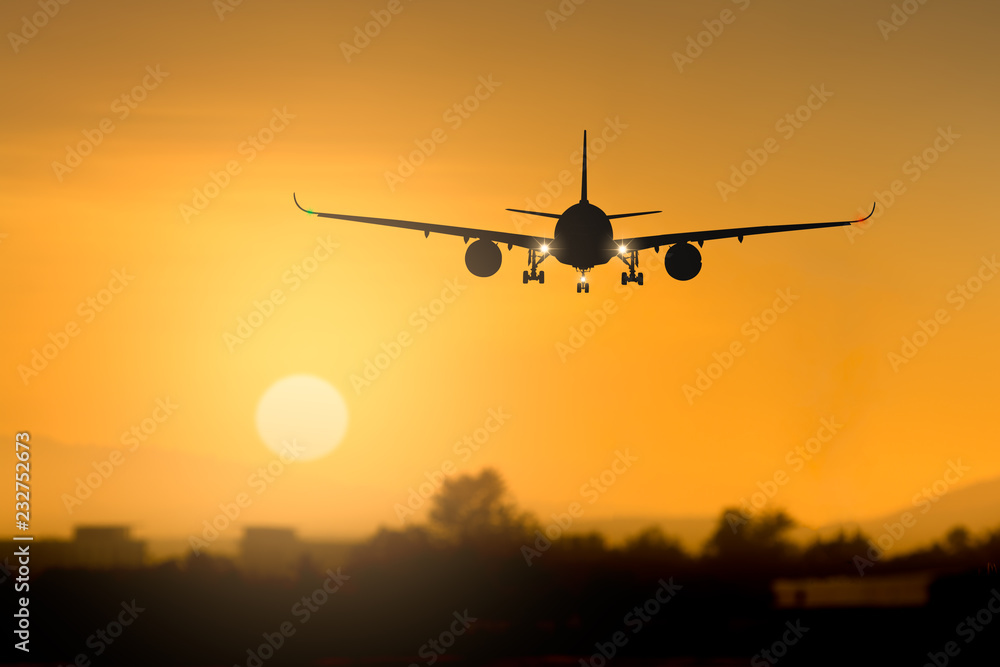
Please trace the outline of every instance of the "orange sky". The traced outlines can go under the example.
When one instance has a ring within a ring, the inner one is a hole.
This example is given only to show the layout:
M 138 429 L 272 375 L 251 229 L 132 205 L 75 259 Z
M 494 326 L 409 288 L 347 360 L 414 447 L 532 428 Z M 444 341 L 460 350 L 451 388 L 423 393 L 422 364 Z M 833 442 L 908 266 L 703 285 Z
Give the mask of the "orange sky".
M 291 464 L 237 521 L 294 525 L 307 535 L 364 535 L 379 525 L 400 526 L 393 506 L 449 459 L 464 473 L 495 465 L 521 505 L 546 516 L 584 498 L 582 487 L 627 449 L 638 460 L 586 509 L 587 516 L 713 516 L 783 470 L 790 478 L 770 502 L 811 526 L 901 509 L 959 459 L 971 468 L 951 489 L 1000 476 L 995 430 L 999 280 L 976 284 L 1000 249 L 993 196 L 999 143 L 994 30 L 1000 9 L 969 1 L 925 4 L 892 31 L 892 3 L 622 2 L 588 0 L 562 21 L 557 2 L 245 2 L 220 15 L 222 2 L 184 1 L 165 7 L 123 2 L 67 3 L 43 22 L 36 2 L 11 0 L 0 11 L 9 49 L 0 62 L 6 93 L 0 135 L 2 317 L 2 432 L 34 435 L 33 531 L 64 535 L 77 523 L 128 522 L 143 536 L 187 536 L 246 488 L 251 472 L 274 458 L 254 430 L 255 403 L 272 382 L 296 372 L 323 377 L 343 392 L 351 418 L 345 441 L 325 459 Z M 546 263 L 546 284 L 521 285 L 526 251 L 506 251 L 500 273 L 482 280 L 467 273 L 462 240 L 309 217 L 294 208 L 291 193 L 311 209 L 548 234 L 554 221 L 511 217 L 505 207 L 527 208 L 568 170 L 570 181 L 544 210 L 559 212 L 579 199 L 578 151 L 582 129 L 614 140 L 591 148 L 590 201 L 609 213 L 661 209 L 662 215 L 616 221 L 619 235 L 853 218 L 896 182 L 869 226 L 707 242 L 702 274 L 687 284 L 667 277 L 659 254 L 644 252 L 645 287 L 621 288 L 619 264 L 594 269 L 590 295 L 576 295 L 572 268 Z M 113 474 L 70 514 L 61 497 L 117 449 L 123 455 Z M 414 340 L 371 385 L 356 391 L 351 378 L 402 332 Z M 227 346 L 225 335 L 276 289 L 286 298 L 244 344 Z M 168 398 L 178 406 L 134 452 L 120 438 Z M 816 434 L 826 418 L 842 425 L 812 460 L 797 468 L 786 455 Z M 511 417 L 465 461 L 453 445 L 484 426 L 492 408 Z M 701 396 L 683 391 L 736 342 L 743 352 Z M 907 364 L 889 357 L 937 313 L 944 323 Z M 612 311 L 572 355 L 560 347 L 605 304 Z M 434 151 L 402 182 L 387 177 L 411 151 L 434 144 Z M 768 160 L 733 191 L 719 191 L 737 165 L 766 153 Z M 358 52 L 343 48 L 374 16 L 390 21 Z M 453 283 L 459 295 L 426 327 L 420 314 Z M 66 343 L 36 376 L 23 370 L 51 339 Z M 781 292 L 795 297 L 771 325 L 768 311 Z M 293 276 L 297 264 L 323 255 L 306 281 Z M 972 279 L 973 299 L 954 291 Z

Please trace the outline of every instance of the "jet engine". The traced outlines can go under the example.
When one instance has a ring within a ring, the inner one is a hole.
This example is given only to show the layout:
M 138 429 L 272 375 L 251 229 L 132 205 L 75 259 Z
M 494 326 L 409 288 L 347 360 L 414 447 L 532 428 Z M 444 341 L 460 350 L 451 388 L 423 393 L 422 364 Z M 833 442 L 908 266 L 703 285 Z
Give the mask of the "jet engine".
M 701 269 L 702 263 L 701 254 L 697 248 L 687 243 L 679 243 L 669 248 L 665 255 L 664 260 L 665 269 L 672 278 L 681 281 L 687 281 L 697 276 Z
M 493 275 L 499 270 L 502 260 L 502 252 L 496 244 L 488 240 L 480 239 L 468 246 L 465 257 L 466 266 L 472 274 L 481 277 L 488 277 Z

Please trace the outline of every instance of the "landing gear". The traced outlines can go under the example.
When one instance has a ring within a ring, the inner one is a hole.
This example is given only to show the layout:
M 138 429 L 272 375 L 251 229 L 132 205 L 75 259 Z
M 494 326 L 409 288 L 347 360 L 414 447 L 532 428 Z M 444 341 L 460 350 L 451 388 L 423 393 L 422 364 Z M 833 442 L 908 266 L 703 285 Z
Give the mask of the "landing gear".
M 577 293 L 589 293 L 589 284 L 586 280 L 585 270 L 581 270 L 581 275 L 580 279 L 577 284 Z
M 643 274 L 635 271 L 638 264 L 638 250 L 632 250 L 618 255 L 621 260 L 629 266 L 629 271 L 622 273 L 621 281 L 623 286 L 631 282 L 634 282 L 641 286 L 643 285 Z
M 523 283 L 526 284 L 531 281 L 536 281 L 544 285 L 544 271 L 538 271 L 538 265 L 549 255 L 545 251 L 529 249 L 529 256 L 528 260 L 531 267 L 530 271 L 525 270 L 522 277 Z

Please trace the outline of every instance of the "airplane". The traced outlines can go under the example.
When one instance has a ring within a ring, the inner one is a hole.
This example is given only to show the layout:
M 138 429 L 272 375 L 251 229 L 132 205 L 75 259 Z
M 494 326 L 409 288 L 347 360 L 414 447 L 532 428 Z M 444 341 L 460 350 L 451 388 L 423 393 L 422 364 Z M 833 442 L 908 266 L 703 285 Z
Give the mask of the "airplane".
M 465 259 L 468 270 L 478 277 L 490 277 L 498 271 L 502 262 L 502 252 L 497 244 L 506 244 L 509 250 L 516 246 L 527 249 L 530 269 L 523 272 L 523 284 L 533 281 L 544 284 L 545 274 L 538 266 L 550 256 L 580 272 L 577 292 L 590 293 L 586 274 L 596 266 L 605 264 L 617 256 L 629 267 L 621 275 L 622 286 L 633 282 L 643 286 L 643 274 L 636 271 L 639 250 L 653 248 L 658 254 L 661 246 L 669 246 L 664 258 L 665 269 L 670 276 L 679 281 L 692 280 L 702 269 L 701 253 L 692 243 L 702 249 L 705 241 L 736 237 L 742 244 L 744 236 L 799 230 L 843 226 L 865 221 L 873 215 L 875 208 L 864 218 L 844 221 L 761 226 L 664 234 L 615 239 L 611 220 L 659 213 L 663 211 L 649 211 L 608 215 L 601 209 L 588 201 L 587 180 L 587 139 L 584 130 L 581 200 L 560 214 L 514 209 L 506 209 L 512 212 L 557 219 L 552 236 L 548 237 L 410 221 L 318 212 L 302 208 L 293 192 L 294 204 L 306 213 L 322 217 L 424 231 L 425 238 L 432 233 L 461 236 L 467 245 L 471 238 L 477 239 L 467 249 Z

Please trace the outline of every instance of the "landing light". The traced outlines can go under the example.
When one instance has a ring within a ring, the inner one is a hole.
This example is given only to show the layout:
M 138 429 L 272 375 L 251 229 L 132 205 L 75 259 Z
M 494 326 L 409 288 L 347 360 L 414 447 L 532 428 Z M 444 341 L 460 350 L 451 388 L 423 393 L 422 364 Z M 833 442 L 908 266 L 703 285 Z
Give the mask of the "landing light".
M 627 251 L 627 249 L 625 245 L 621 245 L 619 249 L 620 254 L 625 254 Z
M 540 250 L 541 250 L 542 253 L 548 253 L 548 246 L 546 245 L 542 245 Z
M 586 277 L 581 275 L 580 282 L 586 282 Z

